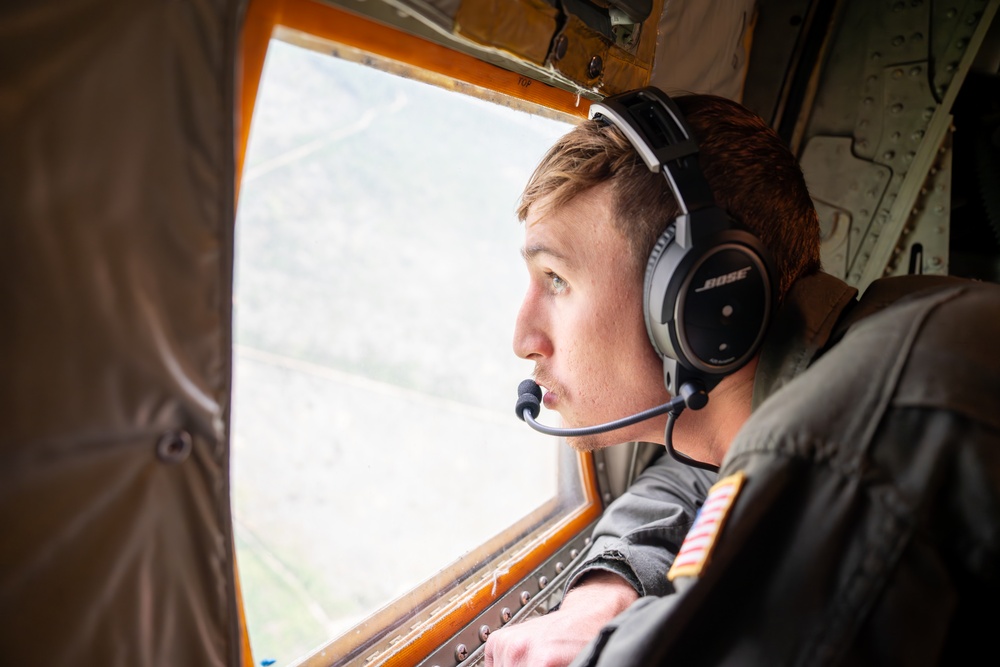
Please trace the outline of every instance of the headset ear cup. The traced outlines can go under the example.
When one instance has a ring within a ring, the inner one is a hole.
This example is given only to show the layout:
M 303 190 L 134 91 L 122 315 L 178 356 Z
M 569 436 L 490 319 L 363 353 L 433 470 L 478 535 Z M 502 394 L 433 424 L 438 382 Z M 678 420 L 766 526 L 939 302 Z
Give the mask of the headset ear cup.
M 695 371 L 721 378 L 739 369 L 750 360 L 762 344 L 776 299 L 773 268 L 768 254 L 756 237 L 745 231 L 733 229 L 719 235 L 701 251 L 683 269 L 683 279 L 674 303 L 676 310 L 673 332 L 676 338 L 671 340 L 677 349 L 677 356 Z
M 694 236 L 694 245 L 685 245 L 682 239 L 691 239 L 691 229 L 684 230 L 681 225 L 695 226 L 686 218 L 675 219 L 656 242 L 647 263 L 643 294 L 643 315 L 650 344 L 664 362 L 672 360 L 678 372 L 682 368 L 708 381 L 717 381 L 743 366 L 759 348 L 768 325 L 775 298 L 772 266 L 767 252 L 757 238 L 748 232 L 738 229 L 720 209 L 700 211 L 701 216 L 696 229 L 703 230 L 714 222 L 716 231 Z
M 644 320 L 650 341 L 660 358 L 667 356 L 665 351 L 660 348 L 653 333 L 653 329 L 657 324 L 652 314 L 656 308 L 661 307 L 665 294 L 651 294 L 653 278 L 657 266 L 665 251 L 674 240 L 676 229 L 676 222 L 671 222 L 661 234 L 650 253 L 647 263 L 644 280 L 643 295 L 643 312 Z

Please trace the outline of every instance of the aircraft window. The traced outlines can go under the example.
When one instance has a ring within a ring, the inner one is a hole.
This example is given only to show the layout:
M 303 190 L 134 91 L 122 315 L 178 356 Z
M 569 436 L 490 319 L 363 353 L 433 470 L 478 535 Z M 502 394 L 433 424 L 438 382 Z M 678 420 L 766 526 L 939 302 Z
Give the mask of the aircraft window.
M 257 664 L 289 665 L 403 595 L 412 610 L 541 524 L 583 502 L 578 470 L 565 470 L 565 444 L 531 431 L 514 416 L 515 388 L 533 367 L 511 353 L 512 326 L 527 282 L 519 254 L 523 231 L 513 212 L 517 196 L 544 150 L 569 128 L 567 123 L 513 109 L 272 39 L 260 84 L 242 178 L 236 235 L 232 486 L 237 556 L 253 657 Z

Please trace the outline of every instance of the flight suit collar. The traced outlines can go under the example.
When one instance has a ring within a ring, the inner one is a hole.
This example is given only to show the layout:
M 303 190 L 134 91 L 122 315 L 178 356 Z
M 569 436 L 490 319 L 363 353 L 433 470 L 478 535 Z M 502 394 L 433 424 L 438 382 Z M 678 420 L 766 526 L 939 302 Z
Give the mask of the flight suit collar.
M 752 408 L 756 409 L 765 399 L 808 367 L 816 356 L 828 343 L 839 319 L 847 307 L 855 303 L 858 290 L 828 273 L 819 272 L 800 279 L 794 283 L 770 326 L 760 353 L 754 381 Z

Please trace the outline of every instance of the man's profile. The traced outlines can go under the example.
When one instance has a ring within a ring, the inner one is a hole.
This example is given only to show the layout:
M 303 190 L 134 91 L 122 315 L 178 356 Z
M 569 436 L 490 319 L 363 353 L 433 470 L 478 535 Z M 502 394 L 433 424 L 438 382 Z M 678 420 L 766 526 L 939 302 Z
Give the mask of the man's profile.
M 649 326 L 648 267 L 672 246 L 662 238 L 688 207 L 671 191 L 678 174 L 651 172 L 633 135 L 608 122 L 584 121 L 546 154 L 523 194 L 518 216 L 524 221 L 529 286 L 515 328 L 515 353 L 534 362 L 546 405 L 572 427 L 614 420 L 664 402 L 686 381 L 703 381 L 710 390 L 707 407 L 683 412 L 674 424 L 665 415 L 612 433 L 569 439 L 573 446 L 586 451 L 631 439 L 673 445 L 680 454 L 722 468 L 706 504 L 721 505 L 701 545 L 690 534 L 680 550 L 687 558 L 669 574 L 676 596 L 667 584 L 633 604 L 647 588 L 626 553 L 578 577 L 558 612 L 499 632 L 487 642 L 486 664 L 622 664 L 941 663 L 963 658 L 980 643 L 998 614 L 975 615 L 998 587 L 1000 496 L 1000 422 L 994 413 L 1000 394 L 1000 363 L 990 341 L 1000 339 L 999 288 L 956 279 L 913 277 L 876 281 L 858 301 L 855 289 L 820 271 L 818 220 L 798 162 L 764 121 L 737 104 L 711 95 L 673 98 L 697 140 L 697 160 L 716 204 L 764 244 L 774 268 L 774 313 L 757 348 L 734 369 L 720 373 L 729 339 L 707 336 L 716 350 L 694 350 L 696 337 L 668 330 L 666 345 Z M 662 308 L 668 316 L 683 320 L 683 300 L 714 291 L 723 297 L 710 320 L 687 322 L 691 328 L 724 329 L 731 313 L 747 307 L 734 291 L 744 266 L 738 263 L 727 270 L 691 275 Z M 671 527 L 686 531 L 694 518 L 683 510 L 699 503 L 698 491 L 683 485 L 668 505 L 683 508 Z M 668 150 L 684 136 L 660 133 L 665 162 L 691 160 Z M 661 565 L 672 563 L 676 545 L 653 539 L 641 546 L 665 552 Z M 656 507 L 635 513 L 636 527 L 663 520 Z

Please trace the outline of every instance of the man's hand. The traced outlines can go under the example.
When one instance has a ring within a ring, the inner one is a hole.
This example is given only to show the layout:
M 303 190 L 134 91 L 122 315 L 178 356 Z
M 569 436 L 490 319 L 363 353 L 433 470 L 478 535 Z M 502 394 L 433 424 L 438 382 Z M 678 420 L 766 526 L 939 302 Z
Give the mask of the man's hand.
M 604 571 L 598 571 L 588 575 L 568 592 L 558 610 L 526 622 L 499 629 L 490 635 L 485 646 L 485 667 L 566 667 L 606 623 L 623 611 L 639 597 L 630 584 L 616 574 Z

